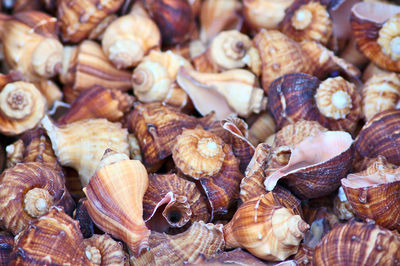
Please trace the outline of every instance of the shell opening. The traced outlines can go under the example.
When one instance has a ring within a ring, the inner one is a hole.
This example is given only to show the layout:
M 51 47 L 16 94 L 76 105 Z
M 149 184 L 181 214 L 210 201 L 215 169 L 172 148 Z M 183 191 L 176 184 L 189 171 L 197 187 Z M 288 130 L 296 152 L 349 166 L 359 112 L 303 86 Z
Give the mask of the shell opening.
M 85 250 L 85 254 L 86 256 L 90 261 L 92 263 L 96 265 L 101 265 L 102 260 L 101 253 L 96 247 L 91 246 L 87 246 Z
M 222 147 L 221 147 L 211 138 L 204 138 L 199 140 L 197 149 L 201 155 L 207 158 L 210 158 L 215 156 L 221 152 Z
M 32 93 L 16 83 L 10 83 L 5 86 L 0 94 L 0 109 L 4 115 L 10 119 L 20 120 L 23 119 L 31 114 L 34 105 Z
M 170 209 L 168 212 L 167 217 L 168 221 L 172 224 L 175 224 L 181 221 L 182 217 L 182 216 L 181 212 L 177 209 Z
M 292 18 L 292 25 L 295 29 L 299 30 L 303 30 L 309 26 L 311 24 L 313 15 L 311 11 L 305 8 L 299 8 L 301 9 L 297 10 Z
M 54 202 L 53 198 L 47 190 L 40 188 L 33 188 L 26 193 L 24 199 L 24 208 L 27 213 L 32 217 L 36 218 L 46 214 Z

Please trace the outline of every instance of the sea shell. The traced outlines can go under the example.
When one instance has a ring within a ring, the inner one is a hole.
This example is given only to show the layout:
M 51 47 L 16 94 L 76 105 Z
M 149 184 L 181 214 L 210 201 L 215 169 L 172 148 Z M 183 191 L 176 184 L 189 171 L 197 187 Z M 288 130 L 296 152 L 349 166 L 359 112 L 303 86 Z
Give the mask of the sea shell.
M 385 157 L 392 164 L 400 165 L 400 158 L 399 154 L 400 144 L 398 140 L 400 135 L 397 133 L 400 129 L 400 125 L 398 122 L 400 118 L 400 110 L 386 110 L 375 115 L 364 125 L 357 137 L 354 144 L 355 149 L 358 156 L 371 158 L 375 158 L 381 155 Z
M 17 135 L 35 127 L 43 117 L 46 110 L 46 101 L 37 88 L 33 84 L 21 81 L 9 83 L 0 91 L 0 133 L 7 135 Z
M 149 186 L 143 198 L 143 216 L 149 228 L 155 231 L 161 232 L 168 231 L 169 228 L 178 228 L 192 224 L 197 221 L 209 222 L 210 217 L 206 200 L 197 187 L 195 183 L 179 177 L 174 174 L 159 175 L 155 174 L 149 176 Z
M 31 264 L 48 265 L 48 264 L 63 265 L 67 264 L 74 265 L 87 265 L 91 264 L 85 254 L 85 249 L 83 243 L 83 237 L 79 230 L 78 222 L 69 217 L 62 209 L 56 207 L 52 207 L 48 214 L 35 221 L 30 225 L 15 238 L 15 244 L 10 259 L 10 265 L 27 265 Z
M 246 117 L 253 113 L 258 113 L 266 108 L 267 100 L 262 89 L 258 88 L 256 83 L 257 79 L 255 75 L 249 71 L 240 69 L 229 70 L 219 74 L 211 73 L 203 73 L 185 68 L 181 68 L 178 73 L 177 82 L 188 94 L 197 110 L 203 115 L 215 110 L 217 119 L 223 119 L 232 113 L 236 113 L 241 116 Z M 205 97 L 209 100 L 204 101 Z
M 335 197 L 334 202 L 333 210 L 338 219 L 346 221 L 352 219 L 355 215 L 350 203 L 347 198 L 342 186 L 338 188 L 338 195 Z
M 128 156 L 122 153 L 118 153 L 111 150 L 107 149 L 96 172 L 84 189 L 84 192 L 88 199 L 85 205 L 91 217 L 96 225 L 105 232 L 111 234 L 116 238 L 124 241 L 136 256 L 140 255 L 143 250 L 148 248 L 148 237 L 150 232 L 145 225 L 143 218 L 142 200 L 148 185 L 148 177 L 146 169 L 139 161 L 129 160 Z
M 206 224 L 200 221 L 201 222 L 196 222 L 185 232 L 175 235 L 170 235 L 152 232 L 149 239 L 150 250 L 137 258 L 131 257 L 131 265 L 181 265 L 185 262 L 191 263 L 198 260 L 202 256 L 209 258 L 215 255 L 224 248 L 224 241 L 222 229 L 222 224 L 215 225 L 210 223 Z
M 309 120 L 316 121 L 326 128 L 333 130 L 344 130 L 349 132 L 353 132 L 361 115 L 361 97 L 353 84 L 340 77 L 330 78 L 322 82 L 313 76 L 301 73 L 294 73 L 285 75 L 276 80 L 271 84 L 268 96 L 268 109 L 275 119 L 278 130 L 287 124 L 302 120 Z
M 33 83 L 45 98 L 47 102 L 47 107 L 48 105 L 49 109 L 53 106 L 56 101 L 61 101 L 63 97 L 63 93 L 59 87 L 54 81 L 46 79 L 41 79 L 39 80 L 31 82 Z
M 135 135 L 139 143 L 141 152 L 142 152 L 144 163 L 148 170 L 154 172 L 160 167 L 164 159 L 171 155 L 171 151 L 175 141 L 176 137 L 182 133 L 183 128 L 193 128 L 199 125 L 208 128 L 214 119 L 214 115 L 212 114 L 199 119 L 180 112 L 175 108 L 163 105 L 159 103 L 152 103 L 148 104 L 138 104 L 128 117 L 128 125 L 129 131 Z
M 361 172 L 347 175 L 347 178 L 341 180 L 343 188 L 347 198 L 351 205 L 354 213 L 356 216 L 364 220 L 368 219 L 375 220 L 376 224 L 380 225 L 391 230 L 395 229 L 400 230 L 400 208 L 398 195 L 400 190 L 400 169 L 394 165 L 387 162 L 383 156 L 379 156 L 377 160 L 373 163 L 365 170 Z
M 78 121 L 65 125 L 59 127 L 53 124 L 47 116 L 41 122 L 51 140 L 53 149 L 61 165 L 66 166 L 70 166 L 79 172 L 81 182 L 83 186 L 87 185 L 91 177 L 94 173 L 105 150 L 110 148 L 125 154 L 129 155 L 128 133 L 126 129 L 122 128 L 120 123 L 112 123 L 105 119 L 87 119 Z
M 18 163 L 22 162 L 25 148 L 24 143 L 22 140 L 23 139 L 18 139 L 18 140 L 10 144 L 5 148 L 6 154 L 6 168 L 9 168 L 14 166 Z
M 391 72 L 386 70 L 385 70 L 381 68 L 374 64 L 375 63 L 370 62 L 366 67 L 363 72 L 362 78 L 362 82 L 364 83 L 367 82 L 368 79 L 372 78 L 372 76 L 382 74 L 386 74 Z
M 97 85 L 105 88 L 114 89 L 125 91 L 132 88 L 131 79 L 131 72 L 124 70 L 119 70 L 110 62 L 99 44 L 92 41 L 86 40 L 77 46 L 68 46 L 64 48 L 64 53 L 62 71 L 60 75 L 60 80 L 65 84 L 64 89 L 64 94 L 66 101 L 70 103 L 83 91 Z
M 269 112 L 262 112 L 251 126 L 249 130 L 249 139 L 252 143 L 254 145 L 258 144 L 265 141 L 267 138 L 275 133 L 276 129 L 275 121 Z
M 206 266 L 220 266 L 229 264 L 238 265 L 266 266 L 267 264 L 256 257 L 245 251 L 237 247 L 235 250 L 219 253 L 213 257 L 208 259 L 202 256 L 196 261 L 192 264 L 186 264 L 189 266 L 199 265 Z
M 84 238 L 89 238 L 94 235 L 94 232 L 95 226 L 88 212 L 86 207 L 85 202 L 87 199 L 85 196 L 78 201 L 76 208 L 73 214 L 73 218 L 79 222 L 79 227 L 81 231 Z
M 109 235 L 106 234 L 102 235 L 94 235 L 88 239 L 84 239 L 83 241 L 85 248 L 85 253 L 88 258 L 92 264 L 97 265 L 115 265 L 128 266 L 129 262 L 127 254 L 124 252 L 122 244 L 113 240 Z
M 300 242 L 303 239 L 305 231 L 309 229 L 309 225 L 303 221 L 299 215 L 295 215 L 293 211 L 271 201 L 264 195 L 262 195 L 245 202 L 241 205 L 230 222 L 223 228 L 226 245 L 227 248 L 240 247 L 246 248 L 249 252 L 261 259 L 276 261 L 284 260 L 291 255 L 297 253 Z
M 398 251 L 400 247 L 400 239 L 398 235 L 373 224 L 367 224 L 353 221 L 337 226 L 327 234 L 317 246 L 313 258 L 313 265 L 374 265 L 378 264 L 387 265 L 398 265 L 400 261 L 400 254 Z
M 385 110 L 392 109 L 398 109 L 398 105 L 400 98 L 400 78 L 394 73 L 383 74 L 375 75 L 368 79 L 364 85 L 362 91 L 362 104 L 363 114 L 366 120 L 367 121 L 371 119 L 375 114 Z
M 5 170 L 0 177 L 0 223 L 2 227 L 7 229 L 15 235 L 27 227 L 29 223 L 46 214 L 49 210 L 51 206 L 56 206 L 63 207 L 66 212 L 71 214 L 75 206 L 74 202 L 67 190 L 65 186 L 63 176 L 60 170 L 53 170 L 44 164 L 36 162 L 28 162 L 26 163 L 20 163 L 13 167 Z
M 230 146 L 226 144 L 216 135 L 200 128 L 194 129 L 186 129 L 176 138 L 176 142 L 172 150 L 172 156 L 176 166 L 182 173 L 196 180 L 201 184 L 209 200 L 212 211 L 212 216 L 219 214 L 226 214 L 230 205 L 239 197 L 239 188 L 240 182 L 243 177 L 239 169 L 239 161 L 234 155 Z
M 399 53 L 398 49 L 399 43 L 399 15 L 395 15 L 400 12 L 399 6 L 375 2 L 373 3 L 358 3 L 353 6 L 351 16 L 351 25 L 357 45 L 364 55 L 381 68 L 392 71 L 400 71 Z
M 103 39 L 104 33 L 108 26 L 115 21 L 118 17 L 115 13 L 113 14 L 111 14 L 104 18 L 100 23 L 96 25 L 96 27 L 92 29 L 87 39 L 100 41 Z
M 326 45 L 331 37 L 332 31 L 332 21 L 328 12 L 327 6 L 320 2 L 323 1 L 297 0 L 286 10 L 286 14 L 281 24 L 282 32 L 292 39 L 296 41 L 308 40 L 320 42 L 321 44 Z
M 57 9 L 57 16 L 60 22 L 61 34 L 64 42 L 68 42 L 77 43 L 85 39 L 96 26 L 98 24 L 108 15 L 118 10 L 122 5 L 124 1 L 123 0 L 103 1 L 98 2 L 90 0 L 77 1 L 73 0 L 62 0 L 58 2 Z
M 61 69 L 63 49 L 62 45 L 59 41 L 57 36 L 56 27 L 57 19 L 41 12 L 35 11 L 28 11 L 15 14 L 12 18 L 5 21 L 2 37 L 5 61 L 10 68 L 20 71 L 28 80 L 33 81 L 43 78 L 49 78 L 59 73 Z
M 134 98 L 131 96 L 118 90 L 107 89 L 100 86 L 95 86 L 80 93 L 78 97 L 75 99 L 70 108 L 64 115 L 57 120 L 57 124 L 68 124 L 80 120 L 94 118 L 105 118 L 111 122 L 120 121 L 125 114 L 128 113 L 133 106 Z
M 102 47 L 104 52 L 112 63 L 118 68 L 126 68 L 134 66 L 138 64 L 148 52 L 149 50 L 160 46 L 161 42 L 161 34 L 155 22 L 149 18 L 147 14 L 144 15 L 135 11 L 135 6 L 133 10 L 130 14 L 120 17 L 109 25 L 105 31 L 102 41 Z
M 268 171 L 268 175 L 264 183 L 266 190 L 270 191 L 274 188 L 280 178 L 286 179 L 285 183 L 292 192 L 301 199 L 316 198 L 329 194 L 335 190 L 340 186 L 340 180 L 350 171 L 352 162 L 353 150 L 353 141 L 351 135 L 342 131 L 327 131 L 307 138 L 292 147 L 288 147 L 282 146 L 277 148 L 278 151 L 283 148 L 285 158 L 282 163 L 275 166 L 270 164 Z
M 14 245 L 14 237 L 6 232 L 4 232 L 0 231 L 0 261 L 2 266 L 4 265 L 4 266 L 8 265 L 10 256 L 11 253 Z

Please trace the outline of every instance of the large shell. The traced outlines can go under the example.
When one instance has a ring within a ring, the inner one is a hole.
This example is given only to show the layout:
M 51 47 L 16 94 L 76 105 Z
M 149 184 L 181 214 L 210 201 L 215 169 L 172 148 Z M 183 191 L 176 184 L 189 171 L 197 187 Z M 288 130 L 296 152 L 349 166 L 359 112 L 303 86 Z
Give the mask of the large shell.
M 400 201 L 399 197 L 400 189 L 400 169 L 391 164 L 389 164 L 383 156 L 379 156 L 377 160 L 373 163 L 365 170 L 361 172 L 347 175 L 347 178 L 341 180 L 343 188 L 347 198 L 351 205 L 354 213 L 356 216 L 364 220 L 369 219 L 375 220 L 375 223 L 389 229 L 400 229 Z
M 400 239 L 398 235 L 373 224 L 367 224 L 353 221 L 337 226 L 327 234 L 317 246 L 313 258 L 313 264 L 316 265 L 397 265 L 400 263 Z
M 298 247 L 304 236 L 305 231 L 310 227 L 306 224 L 299 215 L 295 215 L 293 211 L 275 203 L 267 194 L 252 199 L 243 203 L 237 211 L 231 221 L 223 228 L 224 232 L 224 236 L 227 248 L 237 247 L 241 247 L 245 248 L 254 255 L 262 259 L 275 261 L 284 260 L 291 255 L 297 253 Z
M 10 231 L 15 235 L 24 229 L 30 223 L 48 212 L 51 206 L 56 206 L 63 207 L 67 213 L 71 214 L 75 206 L 75 204 L 65 186 L 63 176 L 60 170 L 54 170 L 44 164 L 36 162 L 29 162 L 25 163 L 20 163 L 13 167 L 5 170 L 0 177 L 0 225 Z
M 191 263 L 197 261 L 202 256 L 209 258 L 213 256 L 224 248 L 224 239 L 221 224 L 215 225 L 210 223 L 206 224 L 200 221 L 201 222 L 196 222 L 185 232 L 175 235 L 170 235 L 153 232 L 152 233 L 149 238 L 150 250 L 137 258 L 131 258 L 131 263 L 134 265 L 155 265 L 159 266 L 164 265 L 181 265 L 185 262 Z
M 16 237 L 13 252 L 11 255 L 10 265 L 63 265 L 67 264 L 72 265 L 88 265 L 91 264 L 85 254 L 85 249 L 83 243 L 83 238 L 78 226 L 78 222 L 73 220 L 72 218 L 65 214 L 63 210 L 53 206 L 48 214 L 35 221 Z
M 0 265 L 5 266 L 7 266 L 9 262 L 10 255 L 12 251 L 14 244 L 14 237 L 10 234 L 9 233 L 0 231 Z
M 154 174 L 149 176 L 149 186 L 143 198 L 143 216 L 149 228 L 159 232 L 168 231 L 169 228 L 179 228 L 188 224 L 192 224 L 197 221 L 209 222 L 210 216 L 206 200 L 197 187 L 195 183 L 179 177 L 174 174 L 158 175 Z M 161 211 L 162 209 L 162 217 L 157 217 Z
M 400 155 L 399 157 L 400 144 L 399 140 L 400 136 L 398 133 L 400 129 L 400 125 L 398 122 L 400 118 L 400 110 L 386 110 L 375 115 L 367 122 L 361 130 L 355 141 L 355 145 L 356 154 L 363 157 L 374 158 L 380 155 L 384 156 L 391 163 L 398 165 L 400 165 Z
M 183 128 L 193 128 L 199 125 L 208 128 L 214 119 L 214 115 L 212 114 L 200 119 L 187 115 L 178 111 L 177 109 L 157 103 L 153 103 L 149 104 L 138 104 L 128 117 L 128 125 L 129 131 L 133 133 L 139 142 L 140 148 L 143 155 L 144 165 L 151 171 L 156 171 L 161 165 L 164 159 L 171 155 L 171 151 L 175 141 L 176 137 L 182 133 Z
M 361 98 L 353 83 L 346 82 L 342 77 L 329 78 L 321 83 L 316 77 L 301 73 L 291 73 L 283 76 L 273 82 L 268 93 L 268 109 L 273 116 L 279 129 L 288 124 L 301 120 L 309 120 L 316 121 L 326 128 L 333 130 L 343 130 L 353 132 L 361 115 Z
M 86 256 L 87 256 L 92 264 L 97 265 L 110 265 L 129 266 L 129 260 L 127 255 L 123 249 L 122 243 L 114 241 L 109 235 L 105 234 L 103 235 L 94 235 L 88 239 L 84 239 L 85 251 Z
M 143 197 L 148 186 L 148 176 L 145 168 L 140 161 L 131 160 L 124 154 L 115 152 L 108 149 L 105 153 L 101 161 L 98 169 L 84 190 L 88 200 L 85 203 L 87 210 L 94 222 L 99 228 L 115 237 L 124 241 L 136 257 L 144 250 L 148 248 L 148 237 L 150 233 L 146 226 L 142 217 L 143 213 L 142 202 Z
M 351 135 L 342 131 L 327 131 L 307 138 L 290 148 L 283 146 L 276 148 L 276 151 L 283 150 L 285 158 L 281 165 L 272 165 L 266 170 L 269 174 L 265 180 L 264 184 L 267 190 L 272 190 L 279 179 L 284 178 L 287 185 L 292 192 L 301 199 L 312 198 L 317 198 L 329 194 L 335 190 L 340 186 L 340 179 L 344 177 L 351 169 L 353 152 L 352 139 Z M 289 159 L 285 159 L 288 155 Z
M 42 120 L 42 124 L 52 142 L 52 146 L 60 164 L 71 167 L 79 172 L 82 185 L 86 186 L 94 173 L 105 150 L 110 148 L 129 156 L 128 132 L 118 123 L 112 123 L 105 119 L 87 119 L 78 121 L 62 126 L 58 127 L 52 123 L 47 116 Z
M 239 188 L 240 182 L 243 177 L 239 169 L 239 161 L 234 155 L 230 146 L 224 143 L 221 138 L 214 134 L 199 128 L 194 129 L 187 129 L 183 130 L 182 134 L 177 137 L 176 142 L 172 150 L 172 156 L 176 166 L 182 173 L 200 182 L 209 200 L 212 211 L 212 216 L 219 214 L 226 214 L 230 205 L 239 197 Z
M 64 42 L 70 42 L 77 43 L 85 39 L 96 26 L 98 24 L 110 14 L 116 11 L 120 8 L 124 1 L 122 0 L 105 1 L 103 0 L 99 1 L 87 0 L 80 1 L 70 0 L 62 0 L 58 2 L 57 9 L 57 15 L 60 22 L 62 38 Z

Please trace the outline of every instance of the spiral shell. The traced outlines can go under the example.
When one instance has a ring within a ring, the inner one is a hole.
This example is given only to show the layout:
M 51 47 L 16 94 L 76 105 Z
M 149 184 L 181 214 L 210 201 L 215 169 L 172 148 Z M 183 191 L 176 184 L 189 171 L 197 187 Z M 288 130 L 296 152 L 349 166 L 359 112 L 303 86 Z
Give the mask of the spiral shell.
M 327 234 L 317 246 L 313 258 L 313 265 L 374 265 L 378 264 L 387 265 L 398 265 L 400 261 L 400 254 L 398 251 L 400 247 L 400 239 L 398 235 L 373 224 L 367 224 L 353 221 L 337 226 Z
M 62 209 L 56 207 L 52 207 L 48 214 L 35 221 L 30 225 L 15 238 L 15 243 L 13 251 L 10 258 L 10 265 L 25 265 L 34 264 L 45 265 L 49 264 L 62 265 L 66 264 L 75 265 L 87 265 L 91 264 L 85 254 L 85 249 L 83 243 L 83 238 L 78 226 L 78 222 L 69 217 Z
M 150 250 L 137 258 L 131 257 L 131 264 L 136 265 L 181 265 L 185 262 L 191 263 L 198 260 L 202 256 L 209 258 L 215 255 L 224 248 L 224 239 L 222 231 L 222 224 L 215 225 L 210 223 L 206 224 L 201 221 L 200 222 L 196 222 L 185 232 L 175 235 L 170 235 L 152 232 L 149 239 Z
M 85 248 L 85 253 L 88 258 L 92 264 L 97 265 L 121 265 L 128 266 L 129 264 L 128 256 L 124 252 L 122 244 L 113 240 L 109 235 L 103 234 L 105 235 L 94 235 L 88 239 L 84 239 L 83 241 Z
M 59 127 L 54 125 L 47 116 L 42 120 L 42 124 L 51 140 L 53 149 L 61 165 L 69 166 L 75 169 L 79 172 L 81 182 L 83 186 L 87 185 L 91 177 L 94 173 L 105 150 L 110 148 L 123 153 L 129 155 L 128 133 L 126 129 L 123 129 L 119 123 L 112 123 L 105 119 L 87 119 L 78 121 L 65 125 Z
M 64 208 L 67 213 L 71 213 L 75 206 L 74 202 L 67 190 L 65 186 L 63 176 L 61 170 L 53 170 L 44 164 L 36 162 L 28 162 L 26 163 L 20 163 L 15 166 L 4 171 L 0 177 L 0 197 L 1 201 L 0 210 L 0 222 L 2 227 L 10 231 L 15 235 L 27 227 L 29 223 L 46 214 L 52 206 L 59 206 Z
M 293 211 L 273 202 L 270 201 L 265 194 L 245 202 L 241 205 L 230 222 L 223 227 L 225 241 L 228 248 L 237 247 L 241 247 L 245 248 L 254 255 L 262 259 L 276 261 L 284 260 L 291 255 L 297 253 L 298 247 L 304 236 L 305 231 L 309 228 L 309 225 L 303 221 L 299 215 L 295 215 Z

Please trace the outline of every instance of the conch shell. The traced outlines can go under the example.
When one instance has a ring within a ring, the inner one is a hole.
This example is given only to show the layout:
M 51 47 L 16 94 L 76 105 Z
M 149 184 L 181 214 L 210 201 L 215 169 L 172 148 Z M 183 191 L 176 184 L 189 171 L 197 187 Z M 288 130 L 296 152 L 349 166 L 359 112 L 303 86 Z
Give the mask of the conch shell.
M 140 255 L 143 250 L 148 249 L 148 239 L 150 232 L 145 225 L 143 218 L 142 200 L 148 185 L 148 176 L 145 168 L 140 161 L 130 160 L 128 156 L 122 153 L 118 153 L 108 149 L 104 154 L 97 171 L 83 190 L 87 197 L 86 207 L 90 216 L 98 227 L 104 231 L 125 242 L 129 248 L 136 256 Z

